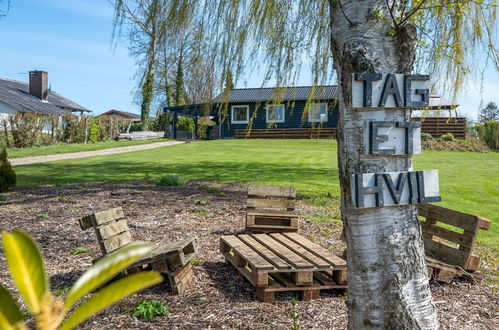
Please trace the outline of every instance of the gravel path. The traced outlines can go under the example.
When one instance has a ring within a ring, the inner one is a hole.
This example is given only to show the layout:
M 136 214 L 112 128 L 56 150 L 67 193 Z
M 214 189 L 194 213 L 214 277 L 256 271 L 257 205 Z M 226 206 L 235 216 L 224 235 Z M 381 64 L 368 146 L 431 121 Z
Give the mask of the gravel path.
M 184 143 L 186 142 L 180 141 L 170 141 L 166 142 L 160 142 L 148 144 L 131 146 L 122 147 L 118 147 L 100 150 L 60 154 L 39 156 L 20 158 L 15 158 L 9 160 L 13 166 L 26 165 L 30 164 L 48 162 L 69 159 L 74 159 L 81 158 L 104 155 L 123 153 L 134 151 L 152 149 L 167 146 L 175 145 Z

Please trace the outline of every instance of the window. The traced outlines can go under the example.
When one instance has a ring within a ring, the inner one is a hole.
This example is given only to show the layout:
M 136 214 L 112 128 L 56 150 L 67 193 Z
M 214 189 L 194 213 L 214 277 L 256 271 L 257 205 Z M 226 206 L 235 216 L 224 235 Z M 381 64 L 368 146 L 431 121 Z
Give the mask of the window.
M 308 121 L 311 122 L 327 122 L 328 120 L 328 108 L 326 103 L 316 103 L 310 105 L 308 113 Z
M 284 105 L 270 105 L 267 107 L 266 116 L 266 122 L 269 123 L 284 123 L 285 121 Z
M 249 121 L 249 106 L 247 105 L 235 105 L 231 107 L 231 120 L 232 124 L 247 124 Z

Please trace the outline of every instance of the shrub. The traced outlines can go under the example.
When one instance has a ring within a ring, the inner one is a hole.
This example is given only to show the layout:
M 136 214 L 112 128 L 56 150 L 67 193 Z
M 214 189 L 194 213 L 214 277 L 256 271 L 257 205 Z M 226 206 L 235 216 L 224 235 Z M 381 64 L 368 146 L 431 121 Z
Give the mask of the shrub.
M 186 185 L 187 181 L 186 179 L 178 175 L 162 175 L 164 176 L 160 177 L 157 183 L 158 186 L 182 186 Z
M 491 148 L 495 149 L 499 149 L 499 121 L 489 121 L 491 122 L 486 122 L 482 124 L 476 125 L 470 128 L 471 133 L 489 146 Z
M 17 178 L 16 174 L 7 158 L 7 152 L 5 148 L 0 154 L 0 192 L 5 192 L 15 187 L 17 182 Z
M 455 138 L 453 134 L 451 133 L 447 133 L 443 135 L 439 138 L 439 140 L 444 141 L 455 141 Z
M 490 150 L 486 144 L 478 139 L 474 135 L 468 134 L 465 139 L 456 139 L 453 141 L 442 141 L 441 139 L 430 141 L 422 141 L 422 148 L 425 150 L 448 151 L 462 151 L 471 152 L 486 153 L 490 151 Z
M 101 136 L 100 127 L 99 123 L 95 120 L 93 120 L 91 125 L 89 138 L 90 142 L 95 143 L 101 140 Z
M 179 116 L 178 118 L 177 127 L 178 130 L 183 130 L 189 132 L 194 132 L 195 128 L 194 120 L 192 118 L 183 116 Z
M 49 117 L 46 115 L 41 115 L 33 113 L 16 113 L 8 116 L 8 123 L 10 127 L 10 132 L 12 136 L 14 147 L 21 148 L 33 146 L 37 143 L 38 139 L 42 133 L 43 128 L 47 125 Z
M 157 315 L 165 315 L 169 313 L 169 309 L 168 306 L 161 302 L 156 300 L 142 300 L 137 303 L 132 315 L 137 317 L 141 317 L 146 320 L 150 320 Z
M 421 141 L 434 141 L 435 139 L 431 134 L 427 133 L 421 133 Z
M 161 112 L 152 122 L 151 124 L 151 128 L 155 131 L 165 131 L 166 127 L 166 125 L 171 124 L 172 121 L 171 114 L 165 112 Z

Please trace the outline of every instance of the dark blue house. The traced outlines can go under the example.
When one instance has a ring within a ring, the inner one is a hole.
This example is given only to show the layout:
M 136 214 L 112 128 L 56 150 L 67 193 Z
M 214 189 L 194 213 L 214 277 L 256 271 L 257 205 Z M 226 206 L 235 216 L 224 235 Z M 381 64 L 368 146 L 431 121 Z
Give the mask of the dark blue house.
M 244 138 L 248 137 L 259 138 L 296 138 L 319 137 L 334 137 L 338 119 L 337 99 L 339 87 L 331 85 L 314 87 L 310 86 L 279 88 L 256 88 L 234 89 L 225 94 L 221 94 L 214 99 L 212 104 L 199 104 L 186 106 L 168 107 L 163 109 L 174 114 L 174 122 L 179 115 L 197 118 L 210 116 L 211 121 L 218 124 L 210 129 L 212 138 Z

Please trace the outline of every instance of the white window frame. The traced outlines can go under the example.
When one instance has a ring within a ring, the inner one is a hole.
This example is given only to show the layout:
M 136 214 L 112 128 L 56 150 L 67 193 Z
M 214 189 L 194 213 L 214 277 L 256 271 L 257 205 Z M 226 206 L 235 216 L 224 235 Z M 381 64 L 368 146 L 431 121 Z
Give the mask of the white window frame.
M 231 123 L 234 124 L 248 124 L 249 122 L 249 105 L 232 105 L 231 108 Z M 244 108 L 242 107 L 246 108 L 246 120 L 242 121 L 238 121 L 234 120 L 234 108 Z
M 285 123 L 285 108 L 284 104 L 276 104 L 278 105 L 273 104 L 272 105 L 268 105 L 266 108 L 266 123 Z M 281 107 L 282 109 L 282 120 L 269 120 L 269 113 L 270 107 Z
M 327 122 L 328 120 L 328 104 L 326 103 L 313 103 L 312 105 L 311 103 L 308 113 L 308 122 Z M 325 105 L 326 109 L 326 113 L 325 120 L 321 120 L 321 119 L 318 120 L 311 118 L 312 111 L 311 113 L 310 109 L 311 107 L 317 105 L 320 107 L 321 105 Z

